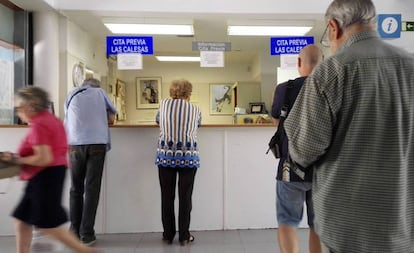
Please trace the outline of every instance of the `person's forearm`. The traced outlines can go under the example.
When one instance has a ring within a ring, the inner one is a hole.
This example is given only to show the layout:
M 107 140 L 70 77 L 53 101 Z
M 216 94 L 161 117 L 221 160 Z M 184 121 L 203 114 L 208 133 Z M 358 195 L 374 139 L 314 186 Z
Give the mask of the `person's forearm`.
M 23 157 L 19 157 L 17 160 L 20 164 L 24 164 L 29 165 L 42 167 L 43 166 L 48 166 L 53 160 L 53 155 L 49 146 L 45 145 L 39 145 L 41 146 L 37 146 L 33 147 L 34 153 L 33 155 Z
M 51 162 L 53 160 L 49 159 L 46 159 L 35 155 L 31 155 L 33 156 L 21 157 L 17 158 L 17 162 L 20 164 L 24 164 L 29 165 L 42 167 L 44 166 L 48 166 Z

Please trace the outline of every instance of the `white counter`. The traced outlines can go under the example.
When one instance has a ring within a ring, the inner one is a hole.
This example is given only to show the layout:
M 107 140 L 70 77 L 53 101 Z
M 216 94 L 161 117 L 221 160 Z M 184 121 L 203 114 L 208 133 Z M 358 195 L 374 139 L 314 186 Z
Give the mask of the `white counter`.
M 211 230 L 257 228 L 274 228 L 278 226 L 275 218 L 275 177 L 277 162 L 271 154 L 265 155 L 268 141 L 274 131 L 274 127 L 268 126 L 235 127 L 223 126 L 209 126 L 200 128 L 198 137 L 200 150 L 201 166 L 196 175 L 193 197 L 193 207 L 190 230 Z M 112 150 L 108 153 L 106 161 L 100 202 L 96 224 L 96 233 L 103 233 L 153 232 L 162 230 L 160 206 L 160 191 L 157 168 L 154 163 L 157 137 L 159 132 L 158 128 L 151 126 L 124 126 L 111 128 L 112 144 Z M 0 192 L 6 190 L 6 194 L 0 194 L 0 235 L 9 235 L 14 234 L 13 220 L 9 215 L 20 197 L 23 184 L 19 181 L 0 180 Z M 15 150 L 26 130 L 23 126 L 18 128 L 0 128 L 0 151 L 7 150 Z M 69 182 L 67 177 L 64 195 L 64 203 L 68 208 Z

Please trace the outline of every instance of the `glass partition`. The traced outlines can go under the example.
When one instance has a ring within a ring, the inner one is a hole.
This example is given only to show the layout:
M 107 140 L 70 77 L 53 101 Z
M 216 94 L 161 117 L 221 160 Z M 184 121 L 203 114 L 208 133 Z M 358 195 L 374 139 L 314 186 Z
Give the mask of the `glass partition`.
M 15 73 L 15 64 L 23 58 L 24 60 L 24 50 L 20 48 L 10 45 L 4 42 L 0 42 L 0 101 L 0 124 L 4 125 L 13 124 L 15 120 L 14 115 L 13 95 L 15 91 L 14 87 Z
M 28 84 L 29 70 L 31 67 L 27 60 L 28 60 L 27 53 L 29 49 L 30 19 L 31 21 L 30 14 L 6 0 L 0 2 L 0 92 L 0 125 L 18 124 L 18 119 L 14 113 L 14 94 L 16 90 Z

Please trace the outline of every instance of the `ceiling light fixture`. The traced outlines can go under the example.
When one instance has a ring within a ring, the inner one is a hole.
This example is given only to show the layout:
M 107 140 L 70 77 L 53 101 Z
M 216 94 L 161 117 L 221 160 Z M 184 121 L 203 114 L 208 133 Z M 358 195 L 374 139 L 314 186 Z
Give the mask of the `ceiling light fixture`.
M 156 35 L 193 35 L 194 33 L 193 25 L 189 24 L 168 25 L 166 24 L 134 24 L 130 23 L 128 24 L 108 23 L 103 24 L 114 34 L 133 34 Z
M 253 25 L 249 26 L 245 25 L 228 25 L 228 35 L 239 36 L 303 36 L 312 29 L 312 26 L 265 26 Z
M 165 61 L 182 62 L 200 62 L 200 57 L 198 56 L 155 56 L 158 61 Z

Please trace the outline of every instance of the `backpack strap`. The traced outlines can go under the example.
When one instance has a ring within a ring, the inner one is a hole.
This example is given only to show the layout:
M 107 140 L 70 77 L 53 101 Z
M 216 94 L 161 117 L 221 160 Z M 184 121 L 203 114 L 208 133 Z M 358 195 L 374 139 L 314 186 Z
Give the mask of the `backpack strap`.
M 282 107 L 281 112 L 279 123 L 277 128 L 269 143 L 269 147 L 266 153 L 267 154 L 273 147 L 278 146 L 274 144 L 276 144 L 280 141 L 280 137 L 284 127 L 284 121 L 286 118 L 289 112 L 290 108 L 290 104 L 288 103 L 288 99 L 287 99 L 294 85 L 294 80 L 288 80 L 287 88 L 286 91 L 284 99 L 284 103 Z
M 284 103 L 282 107 L 281 112 L 280 121 L 284 121 L 288 115 L 289 112 L 291 108 L 290 104 L 288 102 L 288 98 L 291 92 L 294 85 L 294 80 L 288 80 L 287 85 L 287 87 L 284 99 Z

